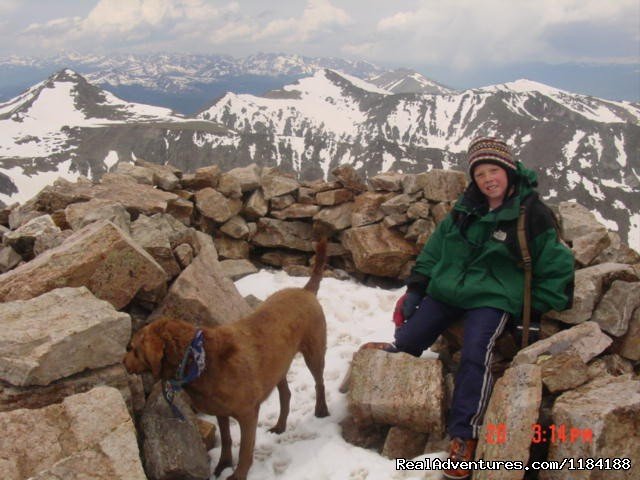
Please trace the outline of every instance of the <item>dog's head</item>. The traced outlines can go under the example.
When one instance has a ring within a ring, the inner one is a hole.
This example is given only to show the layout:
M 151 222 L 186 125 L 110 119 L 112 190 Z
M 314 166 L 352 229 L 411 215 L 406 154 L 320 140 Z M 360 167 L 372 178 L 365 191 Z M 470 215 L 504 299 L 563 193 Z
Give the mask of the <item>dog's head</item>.
M 152 323 L 144 327 L 133 336 L 123 360 L 124 366 L 129 373 L 135 373 L 139 374 L 150 370 L 155 378 L 160 378 L 161 372 L 162 361 L 164 354 L 164 339 L 159 335 L 158 326 Z

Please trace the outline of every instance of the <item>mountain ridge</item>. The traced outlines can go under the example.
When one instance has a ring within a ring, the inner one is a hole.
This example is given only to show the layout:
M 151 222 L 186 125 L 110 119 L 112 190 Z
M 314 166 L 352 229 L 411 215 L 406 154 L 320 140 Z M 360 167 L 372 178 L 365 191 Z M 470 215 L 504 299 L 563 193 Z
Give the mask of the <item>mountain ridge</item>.
M 98 178 L 112 166 L 113 157 L 125 162 L 137 157 L 158 163 L 170 163 L 187 172 L 215 162 L 224 169 L 256 163 L 292 171 L 303 179 L 327 178 L 331 170 L 341 163 L 350 163 L 366 177 L 391 169 L 409 173 L 436 168 L 466 169 L 464 152 L 472 137 L 483 134 L 503 136 L 513 147 L 515 155 L 540 173 L 541 192 L 550 201 L 575 199 L 621 230 L 622 238 L 640 239 L 640 207 L 637 200 L 640 189 L 640 167 L 636 164 L 640 143 L 640 106 L 629 102 L 613 102 L 575 94 L 526 80 L 446 94 L 393 94 L 367 82 L 325 68 L 265 96 L 228 93 L 197 116 L 179 116 L 167 110 L 155 110 L 155 115 L 133 115 L 124 119 L 97 117 L 86 124 L 69 125 L 31 140 L 4 135 L 0 145 L 0 191 L 6 204 L 17 189 L 15 168 L 25 171 L 51 171 L 63 163 L 71 174 Z M 52 141 L 57 149 L 42 156 L 6 154 L 31 143 L 44 145 Z M 17 119 L 3 118 L 0 127 L 5 133 L 16 129 Z M 148 111 L 140 106 L 121 110 L 125 112 Z M 118 104 L 119 100 L 107 93 L 103 96 Z M 0 103 L 0 114 L 8 107 Z M 75 81 L 71 74 L 65 81 Z

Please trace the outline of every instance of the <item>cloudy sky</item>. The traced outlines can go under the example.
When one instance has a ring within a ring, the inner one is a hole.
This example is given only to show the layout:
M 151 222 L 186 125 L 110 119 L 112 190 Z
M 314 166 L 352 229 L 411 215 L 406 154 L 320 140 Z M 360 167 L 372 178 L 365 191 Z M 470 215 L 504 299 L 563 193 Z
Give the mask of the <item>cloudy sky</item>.
M 578 85 L 573 91 L 607 89 L 622 98 L 635 94 L 640 98 L 640 2 L 636 0 L 281 0 L 272 4 L 263 0 L 56 0 L 0 0 L 0 56 L 19 55 L 47 55 L 70 50 L 86 53 L 176 51 L 180 52 L 228 54 L 239 57 L 260 51 L 364 59 L 383 66 L 413 68 L 430 77 L 454 87 L 468 87 L 525 77 L 566 88 L 562 83 Z

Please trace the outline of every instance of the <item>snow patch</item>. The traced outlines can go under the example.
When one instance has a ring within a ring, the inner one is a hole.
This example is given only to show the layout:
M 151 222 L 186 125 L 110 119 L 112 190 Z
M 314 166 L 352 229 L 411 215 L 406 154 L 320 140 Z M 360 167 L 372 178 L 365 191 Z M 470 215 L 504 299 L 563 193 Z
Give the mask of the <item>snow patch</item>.
M 390 171 L 392 167 L 396 160 L 394 156 L 391 154 L 387 152 L 383 152 L 382 157 L 383 157 L 383 161 L 381 169 L 381 172 L 386 172 Z
M 591 211 L 594 215 L 599 223 L 603 224 L 608 230 L 616 232 L 619 230 L 618 224 L 615 221 L 609 220 L 602 216 L 602 214 L 596 210 L 591 210 Z
M 595 134 L 589 136 L 588 138 L 589 144 L 593 147 L 596 152 L 598 162 L 602 157 L 603 147 L 602 143 L 602 139 L 599 133 L 595 133 Z
M 363 90 L 384 95 L 392 95 L 394 92 L 380 88 L 357 77 L 338 71 L 333 71 L 337 74 L 341 76 L 347 80 L 355 86 Z
M 579 147 L 582 139 L 584 138 L 586 134 L 578 129 L 574 134 L 571 141 L 565 145 L 562 150 L 564 155 L 568 162 L 570 162 L 574 158 Z
M 598 185 L 590 180 L 582 176 L 581 182 L 584 187 L 589 193 L 592 197 L 602 201 L 606 198 L 604 194 Z
M 566 177 L 568 184 L 569 188 L 572 190 L 578 185 L 582 182 L 582 177 L 576 172 L 572 170 L 568 170 L 566 173 Z
M 111 149 L 103 161 L 106 167 L 107 172 L 108 171 L 118 162 L 119 158 L 117 152 Z
M 0 199 L 7 205 L 17 202 L 23 204 L 41 191 L 45 187 L 52 184 L 59 178 L 63 178 L 70 181 L 76 181 L 80 175 L 79 173 L 70 171 L 72 160 L 70 159 L 57 165 L 55 171 L 43 171 L 32 175 L 25 173 L 22 167 L 18 166 L 8 169 L 0 168 L 0 172 L 10 177 L 19 191 L 11 196 L 0 193 Z
M 600 182 L 602 185 L 610 188 L 619 189 L 626 192 L 633 193 L 635 189 L 627 185 L 616 181 L 611 179 L 602 179 Z
M 620 138 L 616 135 L 614 138 L 614 143 L 618 154 L 615 159 L 619 163 L 622 168 L 626 167 L 627 163 L 627 156 L 624 147 L 624 134 L 621 133 Z

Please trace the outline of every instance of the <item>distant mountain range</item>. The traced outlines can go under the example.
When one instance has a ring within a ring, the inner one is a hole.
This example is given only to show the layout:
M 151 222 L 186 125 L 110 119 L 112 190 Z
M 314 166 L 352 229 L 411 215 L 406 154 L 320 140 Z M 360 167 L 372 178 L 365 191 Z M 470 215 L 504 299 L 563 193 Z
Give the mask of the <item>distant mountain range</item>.
M 366 177 L 387 170 L 418 172 L 433 168 L 465 168 L 465 151 L 470 140 L 477 135 L 494 134 L 504 137 L 513 147 L 517 157 L 539 173 L 541 193 L 552 202 L 574 199 L 596 212 L 600 219 L 638 250 L 640 246 L 640 103 L 614 102 L 567 92 L 526 80 L 457 92 L 408 71 L 370 72 L 371 82 L 350 73 L 329 69 L 314 69 L 304 77 L 260 96 L 231 92 L 210 101 L 210 106 L 192 117 L 176 114 L 167 109 L 126 102 L 69 69 L 59 72 L 0 106 L 0 201 L 24 201 L 59 174 L 73 179 L 80 174 L 97 179 L 119 161 L 141 158 L 158 163 L 172 163 L 184 171 L 215 163 L 226 169 L 255 162 L 261 165 L 277 165 L 306 179 L 327 177 L 334 166 L 350 162 Z M 394 93 L 394 89 L 410 88 L 412 83 L 433 93 Z
M 47 77 L 53 72 L 69 68 L 83 75 L 87 80 L 129 101 L 152 104 L 166 107 L 183 114 L 195 113 L 226 92 L 261 94 L 325 68 L 334 69 L 362 78 L 394 74 L 368 62 L 343 60 L 338 58 L 317 58 L 292 55 L 261 53 L 240 58 L 223 55 L 151 54 L 84 55 L 69 53 L 47 58 L 23 57 L 11 57 L 0 60 L 0 101 L 10 99 L 25 89 Z

